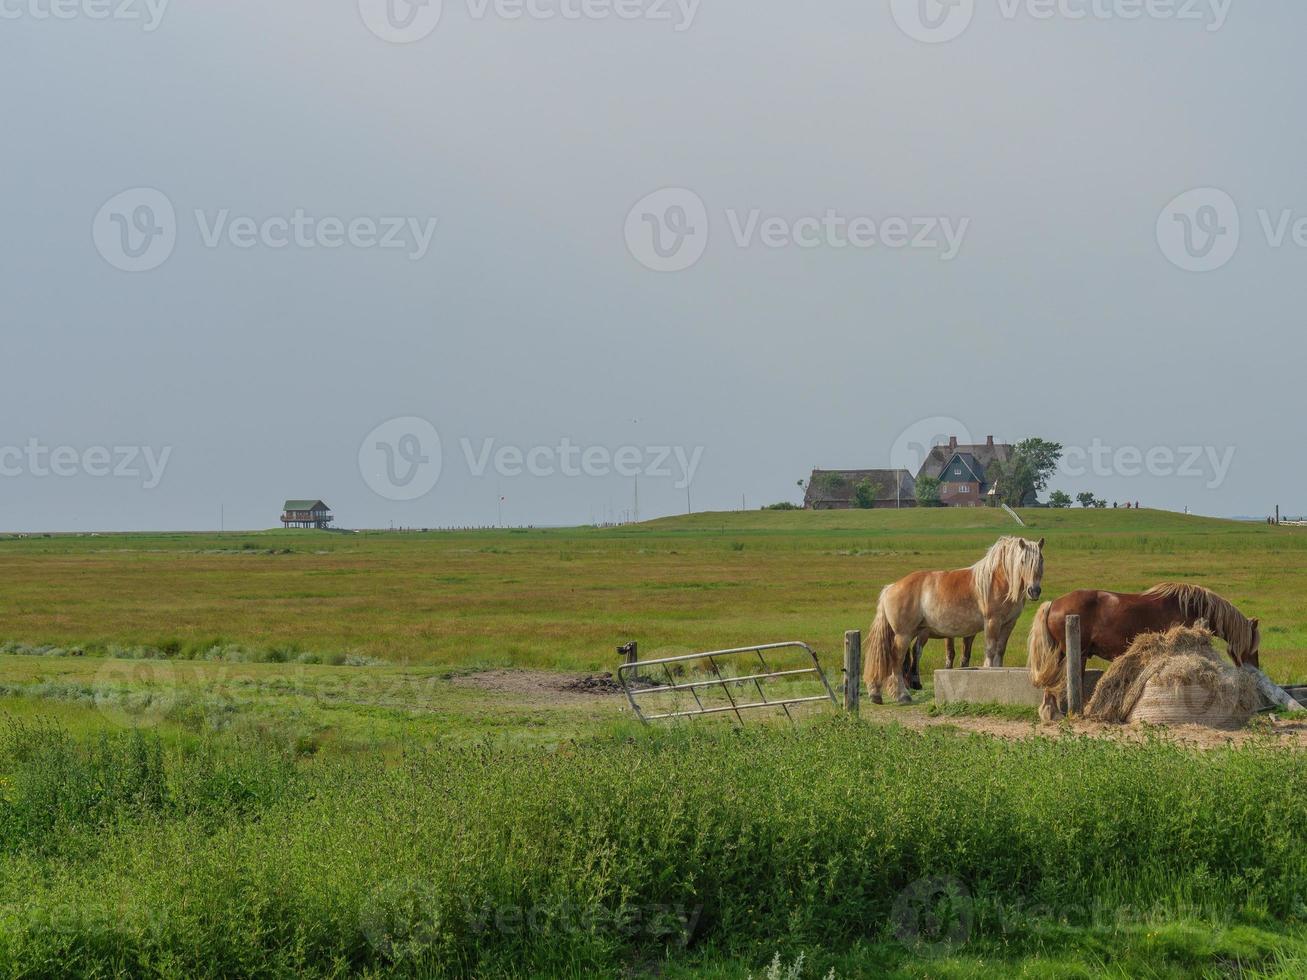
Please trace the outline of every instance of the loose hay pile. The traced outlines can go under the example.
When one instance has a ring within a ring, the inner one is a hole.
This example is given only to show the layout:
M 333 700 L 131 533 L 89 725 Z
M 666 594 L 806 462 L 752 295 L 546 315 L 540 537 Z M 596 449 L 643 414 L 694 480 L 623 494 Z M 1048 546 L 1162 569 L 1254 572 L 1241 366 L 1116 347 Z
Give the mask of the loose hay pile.
M 1194 724 L 1223 729 L 1242 729 L 1259 703 L 1254 680 L 1212 646 L 1213 634 L 1206 629 L 1181 626 L 1162 633 L 1149 633 L 1139 636 L 1124 655 L 1116 660 L 1099 682 L 1085 713 L 1088 719 L 1111 723 Z

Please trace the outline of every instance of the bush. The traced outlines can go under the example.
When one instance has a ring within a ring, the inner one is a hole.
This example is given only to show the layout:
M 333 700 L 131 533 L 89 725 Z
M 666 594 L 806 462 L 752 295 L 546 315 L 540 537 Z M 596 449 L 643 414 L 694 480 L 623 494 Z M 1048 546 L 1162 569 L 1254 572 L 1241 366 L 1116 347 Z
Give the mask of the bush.
M 6 759 L 1 778 L 5 792 L 0 800 L 0 853 L 34 852 L 55 853 L 77 852 L 90 847 L 96 835 L 119 823 L 165 816 L 221 821 L 247 814 L 284 796 L 297 777 L 287 752 L 246 740 L 201 740 L 168 753 L 157 736 L 136 730 L 100 735 L 86 742 L 78 741 L 57 727 L 8 720 L 0 728 L 0 758 Z
M 79 828 L 96 827 L 95 853 L 83 859 L 11 862 L 0 877 L 0 907 L 26 910 L 0 928 L 0 970 L 38 973 L 41 964 L 76 963 L 80 973 L 169 972 L 194 975 L 384 972 L 469 975 L 613 975 L 629 963 L 695 946 L 745 954 L 894 939 L 893 911 L 924 879 L 956 882 L 974 902 L 974 938 L 1039 949 L 1097 910 L 1184 908 L 1216 921 L 1301 921 L 1307 889 L 1307 772 L 1293 751 L 1246 749 L 1198 753 L 1162 743 L 1128 744 L 1070 738 L 1013 743 L 868 726 L 836 718 L 796 730 L 666 731 L 544 750 L 440 746 L 409 752 L 401 760 L 313 761 L 292 778 L 256 744 L 179 759 L 126 737 L 106 755 L 84 755 L 54 737 L 41 759 L 55 759 L 55 790 L 19 793 L 29 828 L 16 837 L 5 824 L 9 851 L 41 850 Z M 78 920 L 51 926 L 49 910 L 78 908 Z M 18 763 L 31 779 L 35 756 Z

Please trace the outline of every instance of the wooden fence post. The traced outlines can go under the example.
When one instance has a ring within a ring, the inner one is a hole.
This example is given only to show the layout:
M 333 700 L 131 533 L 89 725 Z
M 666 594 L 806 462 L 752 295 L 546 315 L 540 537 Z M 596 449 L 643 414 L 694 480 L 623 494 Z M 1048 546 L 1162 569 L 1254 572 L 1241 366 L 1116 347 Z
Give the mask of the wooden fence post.
M 624 658 L 624 664 L 633 664 L 638 662 L 638 645 L 637 641 L 631 641 L 617 648 L 617 653 Z
M 844 645 L 844 703 L 846 711 L 856 715 L 860 709 L 860 691 L 862 668 L 861 637 L 860 629 L 845 632 Z
M 1079 615 L 1068 615 L 1065 620 L 1065 625 L 1068 715 L 1078 717 L 1083 714 L 1084 704 L 1081 635 L 1081 623 Z

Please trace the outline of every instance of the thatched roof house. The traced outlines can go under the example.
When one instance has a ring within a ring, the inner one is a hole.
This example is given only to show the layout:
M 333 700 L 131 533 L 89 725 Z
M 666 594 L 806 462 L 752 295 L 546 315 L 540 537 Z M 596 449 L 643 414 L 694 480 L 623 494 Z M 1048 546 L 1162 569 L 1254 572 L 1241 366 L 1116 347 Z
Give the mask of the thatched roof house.
M 873 508 L 915 507 L 915 480 L 907 470 L 824 470 L 814 469 L 807 485 L 804 503 L 805 508 L 815 510 L 854 509 L 859 507 L 858 496 L 860 484 L 868 488 Z
M 988 436 L 985 444 L 960 444 L 955 437 L 951 437 L 949 443 L 934 446 L 924 461 L 917 475 L 925 475 L 943 481 L 946 477 L 946 471 L 955 456 L 961 456 L 969 468 L 967 474 L 983 482 L 986 470 L 996 462 L 1005 464 L 1011 457 L 1015 448 L 1009 444 L 996 443 L 993 436 Z
M 976 507 L 988 505 L 993 497 L 999 468 L 1013 457 L 1014 446 L 995 442 L 992 435 L 982 444 L 962 444 L 953 436 L 948 443 L 933 446 L 915 476 L 904 470 L 814 470 L 808 483 L 804 506 L 811 510 L 858 508 L 857 485 L 867 480 L 876 489 L 873 507 L 880 508 L 916 506 L 916 482 L 924 476 L 940 481 L 940 504 L 956 507 Z M 1034 504 L 1033 493 L 1025 504 Z
M 960 444 L 956 437 L 951 437 L 947 445 L 942 444 L 932 448 L 918 473 L 918 477 L 927 476 L 940 481 L 940 501 L 946 506 L 985 506 L 993 494 L 1000 467 L 1011 459 L 1015 449 L 1011 444 L 996 443 L 993 436 L 988 436 L 985 444 Z M 1022 504 L 1029 505 L 1036 501 L 1031 493 Z

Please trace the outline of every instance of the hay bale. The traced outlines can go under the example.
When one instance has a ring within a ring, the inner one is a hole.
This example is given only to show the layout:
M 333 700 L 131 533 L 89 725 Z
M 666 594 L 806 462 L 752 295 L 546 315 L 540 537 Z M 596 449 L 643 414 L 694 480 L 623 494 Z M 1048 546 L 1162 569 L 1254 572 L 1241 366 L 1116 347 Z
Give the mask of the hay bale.
M 1243 728 L 1258 704 L 1255 682 L 1213 647 L 1211 632 L 1202 627 L 1181 627 L 1162 633 L 1149 633 L 1139 636 L 1124 655 L 1115 661 L 1100 681 L 1085 714 L 1090 719 L 1112 723 L 1192 724 L 1224 729 Z

